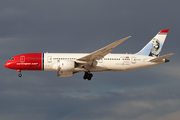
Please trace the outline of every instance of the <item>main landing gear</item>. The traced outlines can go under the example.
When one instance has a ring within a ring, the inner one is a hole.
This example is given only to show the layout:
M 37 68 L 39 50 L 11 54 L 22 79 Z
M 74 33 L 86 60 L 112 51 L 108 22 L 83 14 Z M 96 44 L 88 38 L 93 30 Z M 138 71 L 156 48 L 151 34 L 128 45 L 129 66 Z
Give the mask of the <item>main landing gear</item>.
M 93 76 L 93 74 L 89 72 L 85 72 L 84 77 L 83 75 L 83 79 L 88 79 L 90 81 Z

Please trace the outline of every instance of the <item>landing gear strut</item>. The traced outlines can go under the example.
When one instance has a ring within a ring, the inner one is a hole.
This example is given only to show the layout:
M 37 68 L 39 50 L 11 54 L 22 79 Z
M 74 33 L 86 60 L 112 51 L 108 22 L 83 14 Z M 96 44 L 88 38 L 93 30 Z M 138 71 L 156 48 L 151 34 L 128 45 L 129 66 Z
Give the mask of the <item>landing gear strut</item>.
M 19 72 L 18 76 L 21 77 L 22 77 L 21 71 L 22 70 L 18 69 L 15 71 Z
M 89 72 L 85 72 L 84 77 L 83 75 L 83 79 L 88 79 L 90 81 L 93 76 L 93 74 Z

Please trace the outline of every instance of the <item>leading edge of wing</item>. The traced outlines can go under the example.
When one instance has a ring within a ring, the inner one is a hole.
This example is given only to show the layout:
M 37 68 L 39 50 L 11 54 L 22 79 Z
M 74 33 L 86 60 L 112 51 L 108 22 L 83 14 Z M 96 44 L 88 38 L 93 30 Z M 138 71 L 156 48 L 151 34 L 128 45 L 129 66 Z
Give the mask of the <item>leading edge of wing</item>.
M 131 37 L 132 36 L 128 36 L 128 37 L 118 40 L 112 43 L 111 44 L 104 47 L 96 51 L 91 53 L 88 55 L 78 59 L 76 60 L 83 61 L 91 61 L 97 59 L 95 60 L 99 60 L 111 52 L 113 49 L 114 48 L 120 44 L 124 41 Z

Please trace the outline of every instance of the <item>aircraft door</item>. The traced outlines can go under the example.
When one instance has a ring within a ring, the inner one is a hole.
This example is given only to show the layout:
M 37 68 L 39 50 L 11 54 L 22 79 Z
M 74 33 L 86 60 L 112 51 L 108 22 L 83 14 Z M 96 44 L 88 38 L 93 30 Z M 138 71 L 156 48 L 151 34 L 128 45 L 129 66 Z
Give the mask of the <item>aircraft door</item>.
M 136 63 L 136 57 L 131 57 L 131 61 L 133 65 L 134 64 Z
M 50 63 L 52 62 L 52 56 L 47 56 L 47 62 Z
M 20 56 L 20 62 L 25 62 L 25 56 Z

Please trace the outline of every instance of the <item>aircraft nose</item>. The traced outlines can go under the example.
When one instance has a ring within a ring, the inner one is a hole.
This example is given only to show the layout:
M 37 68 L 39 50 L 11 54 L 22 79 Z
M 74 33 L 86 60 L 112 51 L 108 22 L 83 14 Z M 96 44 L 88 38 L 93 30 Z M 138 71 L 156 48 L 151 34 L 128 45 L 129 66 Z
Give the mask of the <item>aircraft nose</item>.
M 7 61 L 4 65 L 4 67 L 8 68 L 9 63 Z
M 11 63 L 7 61 L 4 65 L 4 67 L 9 68 L 10 68 Z
M 4 67 L 11 69 L 16 69 L 16 65 L 15 62 L 9 61 L 7 61 L 4 65 Z

